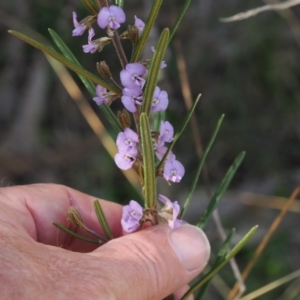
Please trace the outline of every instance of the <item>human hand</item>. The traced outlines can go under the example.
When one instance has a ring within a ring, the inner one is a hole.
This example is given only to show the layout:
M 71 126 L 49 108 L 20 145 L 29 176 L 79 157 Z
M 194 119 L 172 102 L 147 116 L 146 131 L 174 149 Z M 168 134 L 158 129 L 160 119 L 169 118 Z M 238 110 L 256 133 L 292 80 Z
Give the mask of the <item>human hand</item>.
M 101 230 L 93 209 L 93 202 L 95 198 L 64 186 L 49 184 L 38 184 L 34 185 L 0 188 L 0 299 L 114 299 L 145 300 L 149 299 L 160 300 L 176 291 L 176 297 L 182 296 L 187 289 L 187 283 L 202 271 L 208 261 L 210 250 L 210 246 L 204 233 L 195 227 L 187 224 L 176 229 L 172 229 L 166 225 L 153 226 L 144 230 L 123 236 L 120 222 L 122 214 L 122 206 L 117 204 L 101 200 L 101 204 L 115 237 L 121 237 L 112 240 L 100 247 L 72 238 L 52 225 L 53 221 L 69 227 L 65 213 L 71 205 L 75 207 L 80 211 L 86 226 L 102 235 Z

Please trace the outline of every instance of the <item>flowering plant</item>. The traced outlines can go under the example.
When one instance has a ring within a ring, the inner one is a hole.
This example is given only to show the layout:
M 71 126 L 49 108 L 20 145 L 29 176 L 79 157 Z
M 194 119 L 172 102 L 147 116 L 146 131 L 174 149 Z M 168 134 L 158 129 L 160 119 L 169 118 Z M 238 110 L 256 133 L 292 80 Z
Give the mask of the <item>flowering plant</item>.
M 123 1 L 117 0 L 110 6 L 106 0 L 81 0 L 91 14 L 79 21 L 77 13 L 73 11 L 73 19 L 74 29 L 71 35 L 79 36 L 88 32 L 87 43 L 81 47 L 84 52 L 94 54 L 101 51 L 105 46 L 114 47 L 120 62 L 120 77 L 115 79 L 110 71 L 108 64 L 104 60 L 96 64 L 100 77 L 82 68 L 80 64 L 70 50 L 53 30 L 49 30 L 51 36 L 62 54 L 20 33 L 13 31 L 11 33 L 52 56 L 77 73 L 97 104 L 111 123 L 117 134 L 116 143 L 118 151 L 114 157 L 116 165 L 122 170 L 133 169 L 137 175 L 141 184 L 144 206 L 132 199 L 128 205 L 124 206 L 121 222 L 123 230 L 127 232 L 132 232 L 143 228 L 146 222 L 151 226 L 166 223 L 172 228 L 179 227 L 184 222 L 182 219 L 188 207 L 204 163 L 222 122 L 224 116 L 221 117 L 200 161 L 191 189 L 181 210 L 177 201 L 173 202 L 165 196 L 157 193 L 156 180 L 160 177 L 164 178 L 168 183 L 179 183 L 185 174 L 185 168 L 172 151 L 173 147 L 184 130 L 199 100 L 199 95 L 176 134 L 171 123 L 165 119 L 164 113 L 169 104 L 168 93 L 157 86 L 159 71 L 168 66 L 163 60 L 165 52 L 190 3 L 189 0 L 185 1 L 184 7 L 171 30 L 167 28 L 162 31 L 157 45 L 151 47 L 153 54 L 151 59 L 141 59 L 141 55 L 163 0 L 154 0 L 146 24 L 135 15 L 134 25 L 128 25 L 127 30 L 122 30 L 123 26 L 126 21 L 126 15 L 123 9 Z M 95 200 L 94 207 L 100 224 L 106 236 L 100 236 L 85 225 L 77 208 L 71 207 L 67 213 L 67 217 L 69 221 L 87 232 L 96 239 L 87 239 L 70 231 L 58 223 L 53 224 L 59 228 L 78 238 L 101 245 L 113 238 L 111 231 L 99 201 Z M 190 294 L 201 287 L 205 288 L 212 276 L 234 256 L 255 232 L 254 226 L 236 247 L 227 253 L 228 246 L 233 234 L 233 230 L 228 236 L 219 252 L 218 258 L 212 268 L 192 286 L 182 299 L 186 299 Z M 213 196 L 207 208 L 197 224 L 200 228 L 204 228 L 243 159 L 245 153 L 241 153 L 236 159 Z M 129 40 L 132 45 L 132 53 L 129 60 L 122 46 L 122 40 Z M 116 116 L 110 107 L 111 102 L 121 101 L 124 107 Z M 101 29 L 104 36 L 94 39 L 96 35 L 95 31 L 97 27 Z M 158 205 L 157 200 L 163 204 Z

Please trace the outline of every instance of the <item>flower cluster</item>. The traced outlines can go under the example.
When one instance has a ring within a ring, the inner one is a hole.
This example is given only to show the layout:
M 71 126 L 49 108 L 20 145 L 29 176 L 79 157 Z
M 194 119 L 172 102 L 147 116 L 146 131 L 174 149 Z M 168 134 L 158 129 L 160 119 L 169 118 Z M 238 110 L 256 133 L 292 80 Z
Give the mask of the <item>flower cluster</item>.
M 132 167 L 132 166 L 135 161 L 138 154 L 137 143 L 139 142 L 139 138 L 136 132 L 135 132 L 129 128 L 125 128 L 124 132 L 120 132 L 117 137 L 116 143 L 118 148 L 118 152 L 115 156 L 115 161 L 118 167 L 123 170 L 126 170 Z
M 122 85 L 122 94 L 118 95 L 108 90 L 104 87 L 100 85 L 96 85 L 96 96 L 92 99 L 99 105 L 110 105 L 118 96 L 127 111 L 139 115 L 140 111 L 140 107 L 143 103 L 144 93 L 143 89 L 146 84 L 149 60 L 142 62 L 122 63 L 123 68 L 120 72 L 120 81 Z M 104 46 L 112 42 L 114 38 L 116 30 L 119 29 L 126 19 L 124 11 L 118 6 L 112 5 L 108 7 L 102 7 L 96 16 L 89 16 L 78 23 L 77 16 L 73 11 L 73 21 L 74 25 L 73 36 L 82 35 L 88 28 L 88 44 L 82 46 L 85 53 L 94 53 L 102 50 Z M 173 141 L 174 137 L 174 130 L 172 125 L 167 121 L 161 121 L 159 132 L 152 131 L 153 145 L 156 156 L 160 161 L 168 154 L 162 163 L 157 176 L 162 176 L 169 182 L 180 182 L 185 172 L 183 165 L 178 161 L 172 152 L 164 145 Z M 131 129 L 129 124 L 122 124 L 124 130 L 118 134 L 116 142 L 118 152 L 115 156 L 115 163 L 120 169 L 125 170 L 132 168 L 136 161 L 142 166 L 143 160 L 141 149 L 140 140 L 138 133 Z M 139 204 L 131 199 L 129 205 L 125 206 L 123 211 L 122 224 L 124 231 L 131 232 L 135 230 L 144 222 L 152 220 L 145 218 L 145 212 Z M 158 220 L 167 221 L 172 228 L 179 226 L 180 222 L 177 218 L 180 209 L 177 202 L 172 203 L 166 196 L 159 195 L 157 199 L 164 203 L 164 207 L 156 212 Z M 169 101 L 167 92 L 156 86 L 151 105 L 151 112 L 157 112 L 164 111 L 168 108 Z M 133 27 L 129 26 L 127 31 L 121 35 L 121 38 L 127 38 L 133 43 L 142 35 L 145 23 L 135 16 L 135 22 Z M 108 36 L 94 39 L 95 32 L 91 24 L 96 21 L 100 29 L 107 29 Z M 100 75 L 108 79 L 114 84 L 120 87 L 112 78 L 108 66 L 104 63 L 108 67 L 105 70 L 97 67 Z M 160 68 L 165 68 L 166 64 L 163 60 Z M 155 52 L 154 47 L 151 47 L 152 52 Z
M 151 218 L 144 218 L 144 214 L 145 210 L 143 210 L 142 206 L 134 200 L 130 200 L 129 205 L 124 206 L 123 211 L 121 222 L 123 230 L 127 232 L 132 232 L 139 228 L 144 222 L 149 221 L 151 222 Z M 166 197 L 162 195 L 158 195 L 158 200 L 162 202 L 164 205 L 163 207 L 155 212 L 161 223 L 165 223 L 167 221 L 169 226 L 172 228 L 176 228 L 180 226 L 183 222 L 177 218 L 180 211 L 180 207 L 177 201 L 173 202 Z

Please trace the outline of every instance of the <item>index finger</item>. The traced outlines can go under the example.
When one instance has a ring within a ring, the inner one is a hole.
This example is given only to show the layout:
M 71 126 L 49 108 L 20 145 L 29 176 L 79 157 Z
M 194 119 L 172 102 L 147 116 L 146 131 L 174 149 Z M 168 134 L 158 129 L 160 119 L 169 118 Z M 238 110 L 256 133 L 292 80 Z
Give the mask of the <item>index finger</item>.
M 78 209 L 87 227 L 98 233 L 102 236 L 104 236 L 102 229 L 101 229 L 93 208 L 93 202 L 96 198 L 65 186 L 53 184 L 35 184 L 31 185 L 21 186 L 0 188 L 0 205 L 2 205 L 0 212 L 0 220 L 17 228 L 24 231 L 37 242 L 55 246 L 62 246 L 83 251 L 92 250 L 97 247 L 92 244 L 88 247 L 86 242 L 68 237 L 70 242 L 66 246 L 67 234 L 54 227 L 52 223 L 57 222 L 70 229 L 70 224 L 66 218 L 66 213 L 69 207 L 73 206 Z M 122 206 L 108 201 L 101 200 L 102 207 L 112 230 L 114 237 L 118 237 L 122 234 L 122 230 L 120 222 L 122 214 Z

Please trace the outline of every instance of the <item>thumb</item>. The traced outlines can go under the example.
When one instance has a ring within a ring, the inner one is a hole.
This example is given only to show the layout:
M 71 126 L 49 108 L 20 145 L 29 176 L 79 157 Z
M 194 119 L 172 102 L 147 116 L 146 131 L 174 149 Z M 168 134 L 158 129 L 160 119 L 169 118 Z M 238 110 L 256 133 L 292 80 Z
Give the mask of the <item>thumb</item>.
M 185 223 L 180 228 L 172 229 L 166 225 L 154 226 L 144 230 L 115 239 L 104 245 L 90 254 L 101 259 L 102 263 L 102 268 L 101 273 L 106 276 L 105 287 L 99 287 L 103 294 L 103 288 L 108 299 L 162 299 L 171 294 L 189 282 L 203 270 L 209 258 L 210 250 L 210 245 L 203 231 L 198 228 Z

